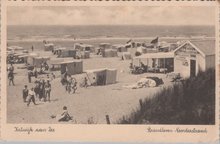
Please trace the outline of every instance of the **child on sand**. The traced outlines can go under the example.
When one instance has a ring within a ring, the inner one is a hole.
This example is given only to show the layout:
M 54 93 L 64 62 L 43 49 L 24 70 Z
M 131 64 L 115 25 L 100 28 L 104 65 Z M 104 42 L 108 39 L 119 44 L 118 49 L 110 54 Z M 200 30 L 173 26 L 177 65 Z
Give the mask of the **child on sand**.
M 51 118 L 56 118 L 58 122 L 64 121 L 67 122 L 70 120 L 72 120 L 72 118 L 69 114 L 66 106 L 63 107 L 63 112 L 62 113 L 57 115 L 58 116 L 51 116 Z

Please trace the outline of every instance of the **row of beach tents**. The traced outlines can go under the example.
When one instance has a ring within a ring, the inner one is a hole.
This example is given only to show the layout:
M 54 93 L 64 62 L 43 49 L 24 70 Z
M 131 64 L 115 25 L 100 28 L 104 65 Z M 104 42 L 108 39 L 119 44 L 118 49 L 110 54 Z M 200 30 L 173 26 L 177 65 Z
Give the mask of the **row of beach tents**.
M 98 48 L 91 45 L 79 43 L 75 43 L 73 47 L 71 48 L 61 47 L 57 47 L 53 44 L 52 43 L 48 43 L 46 44 L 45 45 L 45 51 L 51 51 L 59 57 L 63 58 L 68 57 L 72 57 L 76 59 L 86 59 L 90 58 L 90 53 L 94 53 L 102 55 L 104 57 L 116 57 L 120 56 L 122 57 L 124 56 L 123 60 L 127 59 L 127 58 L 131 59 L 131 56 L 127 57 L 128 54 L 129 55 L 131 55 L 127 48 L 126 49 L 125 45 L 112 45 L 109 43 L 100 43 Z

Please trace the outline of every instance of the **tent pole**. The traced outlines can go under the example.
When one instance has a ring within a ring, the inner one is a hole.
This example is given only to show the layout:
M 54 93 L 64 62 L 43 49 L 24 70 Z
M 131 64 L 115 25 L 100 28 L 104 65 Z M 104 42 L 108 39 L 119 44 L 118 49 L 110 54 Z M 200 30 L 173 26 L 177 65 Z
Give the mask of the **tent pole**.
M 149 61 L 147 58 L 147 73 L 148 71 L 148 67 L 149 63 L 148 65 Z
M 165 73 L 165 57 L 164 59 L 164 75 Z

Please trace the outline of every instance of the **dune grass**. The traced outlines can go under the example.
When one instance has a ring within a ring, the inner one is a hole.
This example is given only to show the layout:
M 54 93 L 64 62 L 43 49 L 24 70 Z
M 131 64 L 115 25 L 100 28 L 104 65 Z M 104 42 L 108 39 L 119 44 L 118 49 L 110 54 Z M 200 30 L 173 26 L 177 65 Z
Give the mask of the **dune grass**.
M 154 98 L 148 99 L 143 99 L 142 106 L 127 116 L 123 116 L 118 122 L 120 124 L 208 124 L 215 124 L 215 69 L 210 69 L 205 72 L 200 72 L 197 76 L 186 79 L 181 82 L 175 83 L 172 87 L 165 88 L 161 91 L 155 94 Z

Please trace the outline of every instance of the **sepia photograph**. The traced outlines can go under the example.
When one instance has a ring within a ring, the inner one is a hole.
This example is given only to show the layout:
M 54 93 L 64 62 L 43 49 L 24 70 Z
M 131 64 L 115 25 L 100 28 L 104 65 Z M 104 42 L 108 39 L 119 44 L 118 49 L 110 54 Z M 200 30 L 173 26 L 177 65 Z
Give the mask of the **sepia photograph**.
M 7 47 L 6 64 L 7 62 L 6 101 L 7 107 L 6 122 L 10 124 L 78 124 L 143 125 L 216 125 L 216 62 L 216 33 L 215 26 L 216 22 L 215 7 L 208 6 L 133 6 L 7 6 Z

